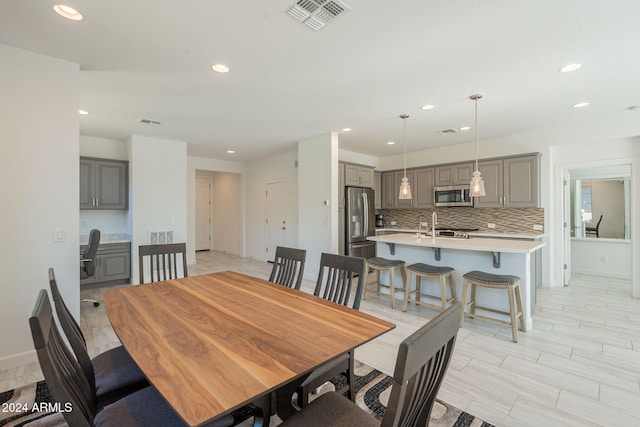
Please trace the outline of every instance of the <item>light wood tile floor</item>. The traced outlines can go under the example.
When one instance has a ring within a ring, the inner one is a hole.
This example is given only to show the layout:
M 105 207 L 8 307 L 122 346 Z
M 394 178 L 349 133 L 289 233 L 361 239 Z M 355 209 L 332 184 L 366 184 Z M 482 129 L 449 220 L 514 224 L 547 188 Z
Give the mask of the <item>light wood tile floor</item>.
M 497 426 L 626 426 L 640 424 L 640 301 L 632 299 L 629 281 L 598 277 L 574 275 L 569 287 L 539 290 L 533 329 L 526 333 L 519 332 L 519 342 L 513 344 L 509 327 L 468 318 L 459 333 L 456 349 L 446 379 L 438 397 Z M 366 297 L 361 304 L 361 310 L 395 323 L 396 329 L 356 350 L 356 358 L 389 374 L 393 372 L 398 344 L 407 336 L 436 315 L 437 311 L 426 307 L 411 305 L 406 313 L 391 309 L 388 295 Z M 258 277 L 268 278 L 271 264 L 215 252 L 199 252 L 197 256 L 197 264 L 189 267 L 190 275 L 229 270 L 238 271 Z M 102 306 L 96 309 L 90 304 L 81 304 L 81 326 L 87 337 L 90 355 L 94 355 L 119 344 Z M 20 386 L 42 378 L 38 364 L 32 364 L 0 372 L 0 391 Z M 100 290 L 82 290 L 82 297 L 101 299 Z M 313 292 L 313 281 L 303 281 L 303 291 Z

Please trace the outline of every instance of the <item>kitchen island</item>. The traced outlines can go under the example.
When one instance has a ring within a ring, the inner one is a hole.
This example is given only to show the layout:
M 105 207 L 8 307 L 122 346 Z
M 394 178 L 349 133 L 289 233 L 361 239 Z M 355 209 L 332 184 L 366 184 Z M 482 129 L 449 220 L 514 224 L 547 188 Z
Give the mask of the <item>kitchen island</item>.
M 369 237 L 368 239 L 377 242 L 377 256 L 405 261 L 408 265 L 419 262 L 437 266 L 447 266 L 455 268 L 455 282 L 458 299 L 462 294 L 462 275 L 472 270 L 478 270 L 494 274 L 506 274 L 519 276 L 521 280 L 521 288 L 524 308 L 525 330 L 532 328 L 532 317 L 535 305 L 536 282 L 541 279 L 535 275 L 535 263 L 532 255 L 546 244 L 538 241 L 483 238 L 471 238 L 467 239 L 440 237 L 434 239 L 430 236 L 401 233 Z M 483 289 L 478 292 L 477 299 L 478 304 L 508 311 L 508 300 L 505 292 L 493 289 Z M 423 286 L 428 293 L 436 293 L 437 283 L 423 280 Z M 401 283 L 399 276 L 396 282 Z

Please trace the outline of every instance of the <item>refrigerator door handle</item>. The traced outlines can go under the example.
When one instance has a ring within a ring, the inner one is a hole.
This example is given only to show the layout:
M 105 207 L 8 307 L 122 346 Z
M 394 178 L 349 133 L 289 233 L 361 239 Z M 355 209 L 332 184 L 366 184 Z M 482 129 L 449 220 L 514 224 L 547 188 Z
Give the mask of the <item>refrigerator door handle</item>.
M 366 241 L 368 242 L 359 243 L 357 243 L 351 244 L 352 249 L 353 248 L 360 248 L 368 246 L 372 246 L 375 245 L 375 242 L 371 241 Z
M 368 214 L 369 216 L 368 210 L 369 212 L 368 200 L 366 192 L 363 191 L 362 195 L 363 199 L 364 217 L 363 216 L 364 228 L 364 237 L 368 236 L 368 225 L 369 221 Z

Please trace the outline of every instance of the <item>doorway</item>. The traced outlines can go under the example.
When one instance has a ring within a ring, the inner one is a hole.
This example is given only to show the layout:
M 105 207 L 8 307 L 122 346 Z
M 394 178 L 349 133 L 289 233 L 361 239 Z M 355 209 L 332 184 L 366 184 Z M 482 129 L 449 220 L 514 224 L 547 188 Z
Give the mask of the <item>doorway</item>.
M 212 222 L 211 213 L 211 175 L 198 173 L 196 177 L 196 251 L 211 250 L 211 226 Z
M 286 246 L 289 226 L 287 216 L 287 183 L 285 180 L 266 184 L 265 222 L 266 228 L 266 260 L 273 263 L 277 246 Z

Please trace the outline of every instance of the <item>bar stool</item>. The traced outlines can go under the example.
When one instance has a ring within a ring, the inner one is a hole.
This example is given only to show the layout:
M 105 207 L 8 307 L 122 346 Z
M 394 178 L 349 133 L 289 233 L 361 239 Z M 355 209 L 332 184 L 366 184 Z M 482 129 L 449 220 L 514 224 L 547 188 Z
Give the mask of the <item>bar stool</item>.
M 407 283 L 406 276 L 405 262 L 401 260 L 392 260 L 380 257 L 376 257 L 367 259 L 367 272 L 374 269 L 376 272 L 376 278 L 377 286 L 376 291 L 379 296 L 380 292 L 380 286 L 390 288 L 391 307 L 395 309 L 395 293 L 401 291 L 405 292 L 406 288 L 405 284 Z M 400 270 L 403 283 L 402 288 L 396 289 L 394 285 L 394 276 L 396 270 Z M 389 286 L 380 283 L 380 278 L 381 272 L 389 272 Z M 368 284 L 364 288 L 363 298 L 365 297 L 368 289 Z
M 456 300 L 456 294 L 454 280 L 454 268 L 434 266 L 422 263 L 417 263 L 407 266 L 407 277 L 404 303 L 403 307 L 403 311 L 407 311 L 407 306 L 409 301 L 422 305 L 439 309 L 443 312 L 446 308 L 448 303 L 454 303 Z M 422 293 L 421 288 L 421 278 L 432 279 L 439 278 L 440 290 L 440 296 Z M 422 296 L 441 300 L 439 305 L 420 300 Z M 411 285 L 412 273 L 416 275 L 416 289 L 412 291 L 409 289 Z M 451 297 L 447 299 L 446 285 L 448 279 Z M 413 299 L 409 297 L 412 294 L 416 295 Z
M 520 288 L 520 277 L 511 275 L 498 275 L 487 273 L 480 271 L 471 271 L 464 274 L 462 302 L 463 308 L 461 318 L 460 326 L 463 326 L 465 316 L 476 318 L 508 325 L 510 325 L 512 330 L 512 340 L 517 343 L 517 319 L 520 318 L 520 329 L 524 332 L 524 325 L 523 306 Z M 496 289 L 505 289 L 508 291 L 509 306 L 509 312 L 494 309 L 480 306 L 475 303 L 477 286 Z M 510 316 L 510 322 L 490 317 L 475 314 L 475 308 Z M 471 285 L 471 301 L 467 303 L 469 287 Z M 466 307 L 470 307 L 470 311 L 466 313 Z

